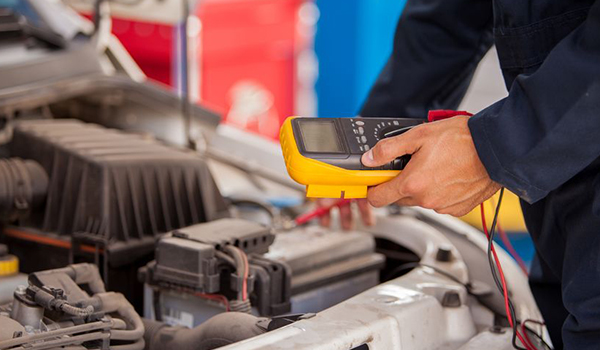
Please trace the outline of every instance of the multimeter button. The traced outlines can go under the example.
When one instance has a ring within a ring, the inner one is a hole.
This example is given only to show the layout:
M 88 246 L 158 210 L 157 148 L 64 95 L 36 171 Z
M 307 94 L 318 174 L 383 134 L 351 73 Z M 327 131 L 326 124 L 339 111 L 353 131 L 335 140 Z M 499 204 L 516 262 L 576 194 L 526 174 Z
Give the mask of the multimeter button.
M 366 136 L 362 135 L 364 136 L 361 136 L 361 141 L 364 143 L 368 142 L 367 141 L 367 140 Z
M 359 120 L 360 121 L 356 121 L 355 124 L 359 126 L 364 126 L 365 124 L 364 122 Z
M 360 135 L 364 134 L 364 128 L 362 127 L 358 127 L 358 132 Z

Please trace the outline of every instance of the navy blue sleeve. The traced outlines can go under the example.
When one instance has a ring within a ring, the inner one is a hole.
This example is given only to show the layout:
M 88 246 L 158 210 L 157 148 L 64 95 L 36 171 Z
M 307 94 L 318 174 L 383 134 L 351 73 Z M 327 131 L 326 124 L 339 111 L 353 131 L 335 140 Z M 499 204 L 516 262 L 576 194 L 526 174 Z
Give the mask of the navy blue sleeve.
M 491 0 L 408 0 L 398 24 L 395 35 L 393 52 L 372 89 L 360 113 L 364 117 L 402 117 L 425 118 L 430 109 L 456 109 L 465 94 L 478 63 L 492 45 L 493 39 L 492 33 L 493 13 Z
M 600 1 L 596 1 L 584 22 L 561 41 L 550 53 L 534 74 L 517 76 L 511 87 L 508 96 L 479 113 L 468 122 L 479 156 L 492 179 L 508 188 L 530 203 L 536 202 L 577 174 L 600 156 Z

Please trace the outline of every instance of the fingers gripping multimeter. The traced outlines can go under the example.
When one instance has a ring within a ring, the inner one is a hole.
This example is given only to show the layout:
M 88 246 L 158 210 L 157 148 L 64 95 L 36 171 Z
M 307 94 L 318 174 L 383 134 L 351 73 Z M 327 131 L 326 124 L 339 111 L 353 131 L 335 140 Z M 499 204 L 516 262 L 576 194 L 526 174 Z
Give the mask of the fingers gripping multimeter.
M 390 118 L 314 118 L 290 117 L 283 124 L 280 134 L 280 140 L 288 173 L 296 182 L 307 185 L 307 197 L 336 198 L 366 198 L 367 188 L 391 180 L 402 170 L 410 158 L 410 155 L 401 157 L 381 167 L 373 168 L 364 166 L 361 161 L 362 154 L 372 148 L 381 139 L 398 135 L 417 125 L 424 123 L 426 119 Z

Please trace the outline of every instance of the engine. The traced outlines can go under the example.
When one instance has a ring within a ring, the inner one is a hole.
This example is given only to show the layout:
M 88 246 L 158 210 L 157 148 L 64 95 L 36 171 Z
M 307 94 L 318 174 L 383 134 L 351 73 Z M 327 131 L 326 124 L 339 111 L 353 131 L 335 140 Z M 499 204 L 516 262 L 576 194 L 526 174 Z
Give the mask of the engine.
M 175 346 L 155 339 L 162 332 L 180 332 L 182 339 L 213 339 L 207 343 L 207 349 L 241 340 L 267 331 L 272 319 L 280 326 L 332 306 L 379 283 L 379 274 L 386 258 L 377 252 L 374 237 L 358 232 L 342 233 L 315 227 L 288 229 L 237 217 L 230 201 L 222 196 L 205 161 L 195 153 L 164 144 L 146 135 L 132 134 L 72 119 L 24 120 L 15 127 L 9 148 L 12 158 L 2 160 L 0 170 L 9 175 L 2 179 L 4 192 L 0 192 L 0 211 L 4 224 L 3 239 L 26 274 L 19 285 L 9 284 L 7 278 L 0 281 L 13 300 L 2 305 L 0 349 L 69 347 L 99 349 L 144 349 L 144 331 L 156 348 Z M 232 335 L 228 330 L 231 324 L 239 324 L 242 331 Z
M 6 171 L 18 175 L 12 182 L 24 183 L 13 192 L 7 192 L 5 202 L 14 203 L 13 209 L 6 209 L 5 218 L 15 224 L 4 229 L 4 236 L 14 254 L 21 258 L 21 268 L 27 272 L 62 267 L 73 262 L 92 262 L 101 267 L 103 278 L 110 289 L 121 292 L 131 300 L 139 300 L 135 306 L 141 307 L 142 289 L 136 282 L 137 270 L 153 258 L 155 238 L 175 229 L 228 216 L 228 209 L 205 163 L 194 153 L 164 145 L 149 136 L 131 134 L 71 119 L 25 121 L 15 127 L 9 149 L 14 159 L 6 161 Z M 45 259 L 29 259 L 30 254 L 38 254 Z
M 106 291 L 95 264 L 78 264 L 59 269 L 39 272 L 29 275 L 27 286 L 21 285 L 14 291 L 13 302 L 0 307 L 0 349 L 24 349 L 28 348 L 47 349 L 61 348 L 80 349 L 129 349 L 140 350 L 144 349 L 144 326 L 141 318 L 122 294 Z
M 38 272 L 29 275 L 27 286 L 21 285 L 14 292 L 12 303 L 0 305 L 0 349 L 87 349 L 140 350 L 144 349 L 165 350 L 172 348 L 191 348 L 201 350 L 208 350 L 240 341 L 267 332 L 271 320 L 261 319 L 245 313 L 230 313 L 215 317 L 196 328 L 172 327 L 165 324 L 141 318 L 132 306 L 121 293 L 107 292 L 95 264 L 74 264 L 63 268 Z

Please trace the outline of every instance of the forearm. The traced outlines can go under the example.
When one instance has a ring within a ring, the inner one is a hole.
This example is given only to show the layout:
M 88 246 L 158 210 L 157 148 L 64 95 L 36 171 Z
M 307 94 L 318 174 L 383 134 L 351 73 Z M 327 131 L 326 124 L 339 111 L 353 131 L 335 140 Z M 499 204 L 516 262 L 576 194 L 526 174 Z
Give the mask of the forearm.
M 478 153 L 491 178 L 509 188 L 530 203 L 537 201 L 578 173 L 600 156 L 600 118 L 598 114 L 600 107 L 600 55 L 600 1 L 596 3 L 590 11 L 587 20 L 555 47 L 538 70 L 530 76 L 518 76 L 510 89 L 509 96 L 481 112 L 470 120 L 469 125 Z

